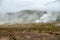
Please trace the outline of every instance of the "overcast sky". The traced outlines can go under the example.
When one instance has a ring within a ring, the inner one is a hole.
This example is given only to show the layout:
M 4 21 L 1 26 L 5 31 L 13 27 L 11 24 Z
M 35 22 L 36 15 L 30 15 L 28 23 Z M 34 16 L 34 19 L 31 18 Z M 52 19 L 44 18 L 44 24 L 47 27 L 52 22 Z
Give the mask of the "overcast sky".
M 56 1 L 54 0 L 0 0 L 0 13 L 11 12 L 19 11 L 25 9 L 39 9 L 37 10 L 41 9 L 42 10 L 46 10 L 47 7 L 43 4 L 45 4 L 52 1 Z

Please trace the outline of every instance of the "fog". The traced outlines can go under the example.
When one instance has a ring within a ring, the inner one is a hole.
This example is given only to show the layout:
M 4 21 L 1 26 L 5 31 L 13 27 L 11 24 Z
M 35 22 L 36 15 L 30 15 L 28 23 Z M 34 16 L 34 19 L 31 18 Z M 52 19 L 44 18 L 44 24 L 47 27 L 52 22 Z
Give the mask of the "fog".
M 44 23 L 50 22 L 51 21 L 52 22 L 52 21 L 56 21 L 57 19 L 60 20 L 60 0 L 0 0 L 0 13 L 1 15 L 0 15 L 0 22 L 2 25 L 3 23 L 9 23 L 12 22 L 12 23 L 19 23 L 19 22 L 24 23 L 25 22 L 25 23 L 32 22 L 32 20 L 33 20 L 34 22 L 44 22 Z M 23 10 L 25 10 L 24 12 Z M 21 14 L 22 16 L 20 16 Z M 33 17 L 34 19 L 32 19 Z M 41 12 L 41 11 L 43 11 Z M 15 15 L 13 16 L 13 15 Z M 31 13 L 32 12 L 32 13 Z M 9 14 L 10 13 L 10 14 Z M 23 15 L 22 14 L 23 14 Z M 38 14 L 39 14 L 39 15 Z M 42 15 L 41 15 L 42 14 Z M 38 17 L 39 16 L 39 17 Z
M 49 2 L 56 1 L 54 0 L 0 0 L 0 13 L 13 12 L 14 12 L 26 9 L 32 9 L 43 10 L 47 10 L 47 8 L 48 10 L 47 5 L 43 5 Z

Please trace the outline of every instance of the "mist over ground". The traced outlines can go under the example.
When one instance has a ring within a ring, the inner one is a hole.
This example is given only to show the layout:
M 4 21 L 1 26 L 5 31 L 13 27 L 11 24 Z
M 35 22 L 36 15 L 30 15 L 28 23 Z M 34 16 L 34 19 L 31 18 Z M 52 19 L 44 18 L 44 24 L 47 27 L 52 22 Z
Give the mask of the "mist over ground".
M 26 23 L 30 22 L 28 23 L 33 22 L 44 22 L 44 23 L 52 21 L 56 21 L 58 19 L 59 22 L 60 18 L 60 0 L 0 0 L 0 22 L 1 24 L 6 23 Z M 33 18 L 33 19 L 32 20 L 32 18 Z

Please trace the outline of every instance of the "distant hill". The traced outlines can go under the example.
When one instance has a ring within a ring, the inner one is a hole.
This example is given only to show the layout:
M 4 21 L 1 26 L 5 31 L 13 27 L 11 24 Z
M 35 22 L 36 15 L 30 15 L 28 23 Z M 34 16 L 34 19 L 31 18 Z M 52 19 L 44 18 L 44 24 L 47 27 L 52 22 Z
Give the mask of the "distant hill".
M 40 19 L 40 17 L 44 14 L 48 12 L 45 11 L 33 10 L 21 10 L 23 11 L 9 13 L 1 14 L 0 15 L 1 15 L 0 18 L 0 24 L 7 23 L 30 23 L 36 20 Z
M 32 23 L 35 22 L 36 20 L 40 20 L 41 17 L 42 17 L 44 14 L 47 14 L 47 12 L 46 11 L 40 11 L 40 10 L 23 10 L 18 12 L 4 13 L 4 14 L 0 14 L 0 24 L 8 23 L 7 24 L 15 24 L 15 23 L 19 23 L 19 24 Z M 54 16 L 55 19 L 55 15 L 53 15 L 59 13 L 55 21 L 53 21 L 54 22 L 56 21 L 56 22 L 60 22 L 60 12 L 57 12 L 57 13 L 53 13 L 52 16 L 48 18 L 51 18 L 52 19 L 53 17 Z M 49 21 L 52 22 L 52 20 Z M 52 17 L 52 18 L 51 17 Z

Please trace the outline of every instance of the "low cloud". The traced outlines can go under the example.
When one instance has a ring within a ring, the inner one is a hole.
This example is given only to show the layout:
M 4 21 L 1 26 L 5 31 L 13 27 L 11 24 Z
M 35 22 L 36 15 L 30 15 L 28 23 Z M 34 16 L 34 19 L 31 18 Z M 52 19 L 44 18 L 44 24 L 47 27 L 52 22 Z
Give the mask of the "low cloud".
M 19 11 L 25 9 L 37 9 L 46 10 L 47 8 L 47 6 L 43 5 L 49 2 L 53 1 L 55 0 L 1 0 L 0 3 L 1 1 L 0 6 L 1 4 L 0 9 L 0 13 L 10 12 Z M 49 8 L 49 7 L 48 6 L 48 8 Z

